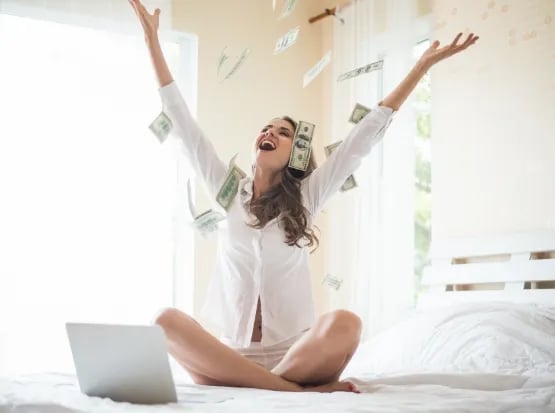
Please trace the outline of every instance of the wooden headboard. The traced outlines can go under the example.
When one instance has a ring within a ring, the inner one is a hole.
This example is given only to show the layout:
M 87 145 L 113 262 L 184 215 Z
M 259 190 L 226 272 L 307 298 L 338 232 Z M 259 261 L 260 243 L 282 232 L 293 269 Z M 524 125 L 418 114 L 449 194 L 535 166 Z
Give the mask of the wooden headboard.
M 431 254 L 431 265 L 425 268 L 422 281 L 423 291 L 419 296 L 418 307 L 425 308 L 463 302 L 505 301 L 549 304 L 555 307 L 555 230 L 547 230 L 511 234 L 487 238 L 472 238 L 448 239 L 432 243 Z

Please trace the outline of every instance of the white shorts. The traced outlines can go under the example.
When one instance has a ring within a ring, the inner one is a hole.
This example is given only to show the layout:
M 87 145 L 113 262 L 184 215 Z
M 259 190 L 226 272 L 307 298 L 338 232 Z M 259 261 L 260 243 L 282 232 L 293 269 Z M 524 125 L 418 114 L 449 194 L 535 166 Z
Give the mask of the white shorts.
M 234 348 L 234 350 L 238 352 L 243 356 L 270 371 L 276 366 L 277 366 L 289 349 L 305 332 L 284 341 L 264 348 L 260 342 L 252 342 L 249 347 L 239 348 Z

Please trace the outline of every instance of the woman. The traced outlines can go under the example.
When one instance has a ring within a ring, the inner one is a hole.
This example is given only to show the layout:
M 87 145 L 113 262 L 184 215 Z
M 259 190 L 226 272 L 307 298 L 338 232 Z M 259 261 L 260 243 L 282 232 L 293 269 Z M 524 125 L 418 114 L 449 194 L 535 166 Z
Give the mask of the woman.
M 337 381 L 358 346 L 361 328 L 360 318 L 348 311 L 340 310 L 328 313 L 316 319 L 310 286 L 308 248 L 317 246 L 318 240 L 312 228 L 312 219 L 355 170 L 374 144 L 382 138 L 394 112 L 398 110 L 421 78 L 432 65 L 474 44 L 478 38 L 471 34 L 459 45 L 460 32 L 449 46 L 440 48 L 436 40 L 397 88 L 352 129 L 349 135 L 320 168 L 316 168 L 312 159 L 305 173 L 288 168 L 296 124 L 288 117 L 272 119 L 263 127 L 255 141 L 256 154 L 253 175 L 240 180 L 238 193 L 227 210 L 228 226 L 221 232 L 216 274 L 212 280 L 205 308 L 213 320 L 219 323 L 224 334 L 220 340 L 211 335 L 190 317 L 176 309 L 166 309 L 155 319 L 166 334 L 170 353 L 188 372 L 197 384 L 250 387 L 288 391 L 357 391 L 353 383 Z M 129 0 L 141 22 L 151 59 L 159 82 L 164 111 L 172 120 L 174 133 L 182 140 L 184 153 L 211 196 L 215 198 L 225 178 L 227 165 L 219 159 L 213 147 L 197 126 L 175 84 L 162 53 L 158 39 L 159 9 L 152 16 L 138 0 Z

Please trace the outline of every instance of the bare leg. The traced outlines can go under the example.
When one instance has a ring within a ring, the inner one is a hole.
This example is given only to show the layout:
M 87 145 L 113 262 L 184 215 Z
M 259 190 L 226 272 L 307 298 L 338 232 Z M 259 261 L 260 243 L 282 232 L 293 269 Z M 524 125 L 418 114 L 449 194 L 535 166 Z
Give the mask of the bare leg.
M 336 382 L 357 348 L 360 339 L 361 327 L 361 321 L 354 313 L 344 310 L 336 310 L 320 317 L 314 326 L 301 337 L 289 350 L 272 372 L 288 380 L 304 385 L 319 385 Z
M 256 388 L 286 391 L 303 391 L 302 387 L 266 370 L 261 366 L 249 360 L 225 345 L 206 331 L 193 319 L 177 309 L 166 309 L 157 317 L 155 322 L 163 328 L 167 339 L 170 354 L 186 369 L 197 384 L 218 385 Z

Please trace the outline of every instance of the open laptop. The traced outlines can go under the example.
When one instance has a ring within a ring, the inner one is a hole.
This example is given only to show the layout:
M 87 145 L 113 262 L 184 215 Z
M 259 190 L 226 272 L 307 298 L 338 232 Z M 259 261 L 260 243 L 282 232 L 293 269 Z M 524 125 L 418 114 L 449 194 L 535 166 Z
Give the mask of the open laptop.
M 65 323 L 81 392 L 91 396 L 106 397 L 116 401 L 143 404 L 157 404 L 177 402 L 176 391 L 168 360 L 167 348 L 163 331 L 159 325 L 142 326 L 72 323 Z

